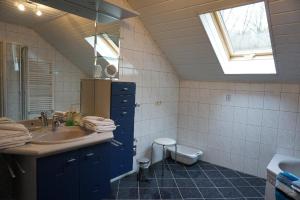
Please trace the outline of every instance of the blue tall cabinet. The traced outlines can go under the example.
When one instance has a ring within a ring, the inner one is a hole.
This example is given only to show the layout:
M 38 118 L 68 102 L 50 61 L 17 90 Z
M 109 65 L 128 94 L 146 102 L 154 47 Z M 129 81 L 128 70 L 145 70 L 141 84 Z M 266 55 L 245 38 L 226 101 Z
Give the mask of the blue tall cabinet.
M 132 82 L 114 82 L 107 80 L 97 80 L 87 79 L 81 81 L 81 112 L 85 115 L 94 115 L 114 119 L 117 128 L 114 132 L 114 138 L 110 144 L 110 153 L 111 157 L 110 168 L 110 178 L 112 179 L 131 171 L 133 168 L 133 158 L 134 150 L 133 152 L 134 138 L 134 124 L 135 104 L 136 84 Z
M 112 82 L 111 89 L 111 101 L 110 114 L 111 118 L 116 122 L 117 128 L 114 132 L 114 139 L 111 144 L 111 178 L 117 177 L 132 170 L 133 158 L 134 128 L 135 99 L 135 95 L 136 87 L 135 83 L 121 82 Z

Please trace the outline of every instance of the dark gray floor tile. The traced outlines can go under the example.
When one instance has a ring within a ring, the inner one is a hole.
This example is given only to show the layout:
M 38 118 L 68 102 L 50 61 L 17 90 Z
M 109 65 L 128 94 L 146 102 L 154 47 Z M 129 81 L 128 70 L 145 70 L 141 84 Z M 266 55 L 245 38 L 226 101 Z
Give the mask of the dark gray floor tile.
M 162 200 L 163 199 L 182 199 L 180 194 L 178 188 L 160 188 L 160 192 Z
M 222 170 L 219 172 L 223 173 L 221 174 L 227 178 L 235 178 L 240 177 L 238 173 L 236 171 L 232 170 Z
M 262 195 L 252 187 L 237 187 L 238 190 L 242 193 L 243 197 L 248 197 L 246 198 L 251 197 L 262 197 Z
M 196 187 L 196 186 L 192 180 L 193 179 L 188 178 L 190 179 L 175 179 L 176 182 L 178 187 Z
M 250 185 L 255 186 L 265 186 L 266 185 L 266 181 L 264 179 L 260 178 L 245 178 L 245 179 Z
M 184 165 L 180 164 L 169 164 L 169 168 L 173 171 L 180 170 L 186 170 Z
M 211 179 L 211 183 L 212 181 L 216 187 L 233 187 L 233 186 L 227 179 L 223 178 L 218 178 L 216 179 Z
M 240 172 L 236 172 L 238 173 L 240 177 L 247 178 L 245 177 L 252 178 L 257 178 L 255 176 L 244 173 Z
M 118 199 L 138 199 L 138 188 L 120 188 L 118 194 Z
M 242 197 L 242 196 L 239 191 L 234 188 L 218 188 L 221 193 L 222 193 L 225 198 L 238 198 Z
M 139 190 L 140 194 L 139 192 L 140 196 L 140 199 L 160 199 L 160 194 L 158 188 L 140 188 Z
M 172 172 L 169 170 L 163 170 L 165 171 L 159 170 L 155 170 L 156 177 L 159 178 L 173 178 Z
M 155 178 L 155 170 L 153 169 L 149 169 L 144 171 L 146 178 L 151 179 Z
M 197 188 L 179 188 L 181 194 L 184 199 L 189 198 L 201 198 L 202 196 L 198 190 Z
M 235 186 L 249 186 L 249 183 L 247 182 L 242 178 L 233 178 L 231 179 L 227 179 Z
M 210 178 L 224 178 L 224 177 L 219 171 L 215 170 L 211 171 L 205 171 L 206 176 Z
M 214 167 L 219 170 L 221 171 L 224 170 L 228 170 L 228 168 L 221 166 L 215 165 Z
M 191 178 L 207 178 L 207 177 L 203 171 L 188 171 L 189 174 Z
M 204 199 L 205 198 L 222 198 L 222 196 L 216 188 L 199 188 L 199 190 L 201 193 Z
M 144 188 L 147 187 L 145 188 L 152 187 L 158 187 L 158 185 L 156 179 L 149 179 L 146 181 L 141 181 L 140 180 L 139 185 L 140 188 Z
M 119 184 L 119 188 L 125 188 L 134 187 L 138 187 L 138 182 L 135 176 L 135 178 L 130 177 L 126 177 L 122 179 L 121 179 Z
M 195 183 L 197 186 L 198 187 L 214 187 L 213 183 L 208 179 L 193 179 Z
M 201 169 L 198 164 L 194 164 L 192 165 L 187 165 L 185 166 L 186 170 L 190 171 L 190 170 L 194 171 L 198 171 L 201 170 Z
M 246 200 L 266 200 L 263 198 L 259 198 L 255 197 L 257 198 L 246 198 Z
M 174 178 L 190 178 L 188 173 L 186 172 L 188 171 L 183 171 L 179 170 L 181 171 L 173 171 L 173 174 Z
M 265 187 L 253 187 L 258 191 L 264 196 L 265 194 Z
M 167 188 L 177 187 L 177 186 L 174 179 L 157 179 L 158 186 L 161 187 L 169 187 Z
M 199 165 L 201 169 L 207 171 L 212 170 L 216 170 L 218 169 L 214 167 L 216 166 L 210 164 L 207 164 L 203 165 Z

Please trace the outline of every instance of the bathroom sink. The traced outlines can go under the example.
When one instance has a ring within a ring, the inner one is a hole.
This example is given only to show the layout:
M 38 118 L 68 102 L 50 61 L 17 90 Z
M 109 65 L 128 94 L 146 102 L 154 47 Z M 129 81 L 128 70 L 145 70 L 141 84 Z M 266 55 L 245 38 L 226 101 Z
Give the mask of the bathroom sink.
M 72 142 L 79 141 L 94 135 L 96 133 L 92 131 L 88 131 L 84 129 L 79 126 L 75 126 L 69 127 L 63 126 L 65 127 L 60 127 L 56 129 L 58 130 L 53 131 L 51 127 L 49 128 L 45 128 L 37 130 L 32 132 L 33 136 L 33 141 L 32 139 L 31 143 L 40 144 L 55 144 Z
M 300 177 L 300 160 L 294 159 L 296 160 L 293 160 L 283 161 L 279 163 L 279 168 L 283 171 L 291 172 L 293 174 L 299 177 Z

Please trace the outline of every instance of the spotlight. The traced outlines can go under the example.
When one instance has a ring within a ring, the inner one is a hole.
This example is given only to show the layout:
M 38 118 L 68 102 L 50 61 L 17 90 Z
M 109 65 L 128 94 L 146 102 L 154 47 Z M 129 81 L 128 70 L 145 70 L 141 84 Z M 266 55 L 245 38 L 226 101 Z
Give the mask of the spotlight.
M 24 4 L 20 3 L 21 4 L 17 4 L 19 5 L 17 6 L 19 10 L 23 12 L 23 10 L 24 12 L 26 8 L 25 8 Z
M 41 16 L 42 14 L 43 13 L 39 10 L 37 10 L 36 13 L 37 16 Z

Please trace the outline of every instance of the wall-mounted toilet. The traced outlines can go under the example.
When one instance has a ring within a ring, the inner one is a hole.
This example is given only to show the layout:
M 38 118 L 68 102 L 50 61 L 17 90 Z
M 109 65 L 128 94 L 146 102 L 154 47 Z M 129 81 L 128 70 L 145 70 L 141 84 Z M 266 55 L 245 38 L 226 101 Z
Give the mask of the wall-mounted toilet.
M 179 145 L 178 143 L 177 148 L 177 152 L 176 161 L 180 162 L 187 165 L 191 165 L 195 163 L 199 160 L 200 160 L 202 155 L 203 155 L 203 151 L 200 150 L 195 148 L 186 146 L 184 145 Z M 169 147 L 168 150 L 169 151 L 171 152 L 171 157 L 174 161 L 175 159 L 175 147 Z

